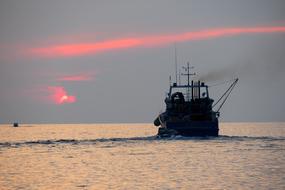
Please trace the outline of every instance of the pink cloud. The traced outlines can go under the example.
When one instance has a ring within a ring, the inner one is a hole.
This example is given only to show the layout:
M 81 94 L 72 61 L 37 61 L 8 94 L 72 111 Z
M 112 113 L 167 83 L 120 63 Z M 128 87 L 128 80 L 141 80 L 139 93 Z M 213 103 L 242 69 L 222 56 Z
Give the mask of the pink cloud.
M 57 81 L 90 81 L 94 79 L 94 75 L 90 74 L 80 74 L 76 75 L 66 75 L 58 78 Z
M 165 35 L 165 34 L 138 37 L 114 39 L 96 42 L 74 43 L 63 43 L 46 46 L 38 47 L 31 48 L 26 51 L 28 55 L 42 57 L 71 57 L 92 54 L 114 50 L 118 50 L 139 47 L 150 47 L 170 44 L 176 42 L 181 42 L 199 40 L 204 40 L 223 37 L 240 35 L 245 34 L 251 34 L 274 33 L 285 33 L 285 26 L 268 26 L 264 27 L 243 27 L 221 28 L 210 29 L 174 34 Z

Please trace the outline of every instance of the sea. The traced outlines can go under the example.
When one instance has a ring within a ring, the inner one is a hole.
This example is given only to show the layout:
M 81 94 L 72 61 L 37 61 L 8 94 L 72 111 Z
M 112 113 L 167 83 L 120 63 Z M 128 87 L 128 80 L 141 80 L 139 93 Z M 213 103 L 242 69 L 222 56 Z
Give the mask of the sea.
M 0 125 L 0 190 L 15 190 L 62 189 L 66 190 L 87 189 L 160 189 L 164 190 L 169 189 L 256 189 L 261 190 L 276 189 L 285 190 L 285 123 L 220 123 L 220 137 L 189 137 L 175 136 L 161 139 L 156 137 L 157 129 L 153 124 L 20 124 L 20 128 L 9 125 Z

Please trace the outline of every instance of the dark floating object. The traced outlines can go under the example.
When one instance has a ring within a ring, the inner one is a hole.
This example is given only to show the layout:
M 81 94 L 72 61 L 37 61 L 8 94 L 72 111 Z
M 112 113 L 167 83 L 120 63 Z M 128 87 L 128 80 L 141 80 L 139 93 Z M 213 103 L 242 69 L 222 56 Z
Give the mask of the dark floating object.
M 19 125 L 16 121 L 14 124 L 13 122 L 13 127 L 19 127 Z
M 218 136 L 219 132 L 218 119 L 220 115 L 220 110 L 223 105 L 238 81 L 236 78 L 234 81 L 221 97 L 214 104 L 214 100 L 209 97 L 208 86 L 204 82 L 196 81 L 190 81 L 190 76 L 195 74 L 190 73 L 189 63 L 187 63 L 187 67 L 182 68 L 187 72 L 184 74 L 180 74 L 187 76 L 187 84 L 180 84 L 180 75 L 179 78 L 179 84 L 177 84 L 177 75 L 176 78 L 176 82 L 171 85 L 171 80 L 170 83 L 170 88 L 166 98 L 165 97 L 166 108 L 165 112 L 159 114 L 159 115 L 154 121 L 154 125 L 159 126 L 157 137 L 169 137 L 174 135 L 189 136 Z M 219 105 L 215 111 L 213 109 L 218 103 Z

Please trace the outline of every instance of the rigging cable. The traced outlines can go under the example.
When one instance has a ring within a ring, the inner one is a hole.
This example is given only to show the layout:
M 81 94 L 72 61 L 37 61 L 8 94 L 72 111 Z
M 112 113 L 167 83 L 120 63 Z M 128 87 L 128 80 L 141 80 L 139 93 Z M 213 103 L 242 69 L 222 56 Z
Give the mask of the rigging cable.
M 221 104 L 217 110 L 218 113 L 219 111 L 222 107 L 226 101 L 230 94 L 234 88 L 238 81 L 238 78 L 236 79 L 235 80 L 225 92 L 213 106 L 213 108 L 223 99 L 222 103 Z

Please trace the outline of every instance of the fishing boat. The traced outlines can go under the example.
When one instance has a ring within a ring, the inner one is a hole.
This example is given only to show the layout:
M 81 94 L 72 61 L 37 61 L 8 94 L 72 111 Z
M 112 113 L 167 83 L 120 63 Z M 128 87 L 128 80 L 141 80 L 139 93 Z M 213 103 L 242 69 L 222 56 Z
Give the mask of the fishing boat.
M 187 76 L 187 84 L 177 84 L 177 80 L 174 84 L 170 82 L 170 86 L 169 91 L 165 99 L 166 109 L 162 114 L 161 112 L 154 121 L 154 125 L 159 127 L 157 137 L 167 137 L 175 135 L 188 136 L 219 136 L 219 122 L 220 110 L 238 81 L 238 79 L 235 79 L 230 86 L 220 98 L 215 102 L 209 96 L 209 86 L 203 82 L 199 81 L 190 80 L 190 76 L 196 73 L 190 73 L 191 68 L 188 62 L 186 67 L 184 67 L 186 73 L 182 75 Z M 216 111 L 212 109 L 218 105 L 219 105 Z
M 13 123 L 13 127 L 19 127 L 19 123 L 15 122 Z

